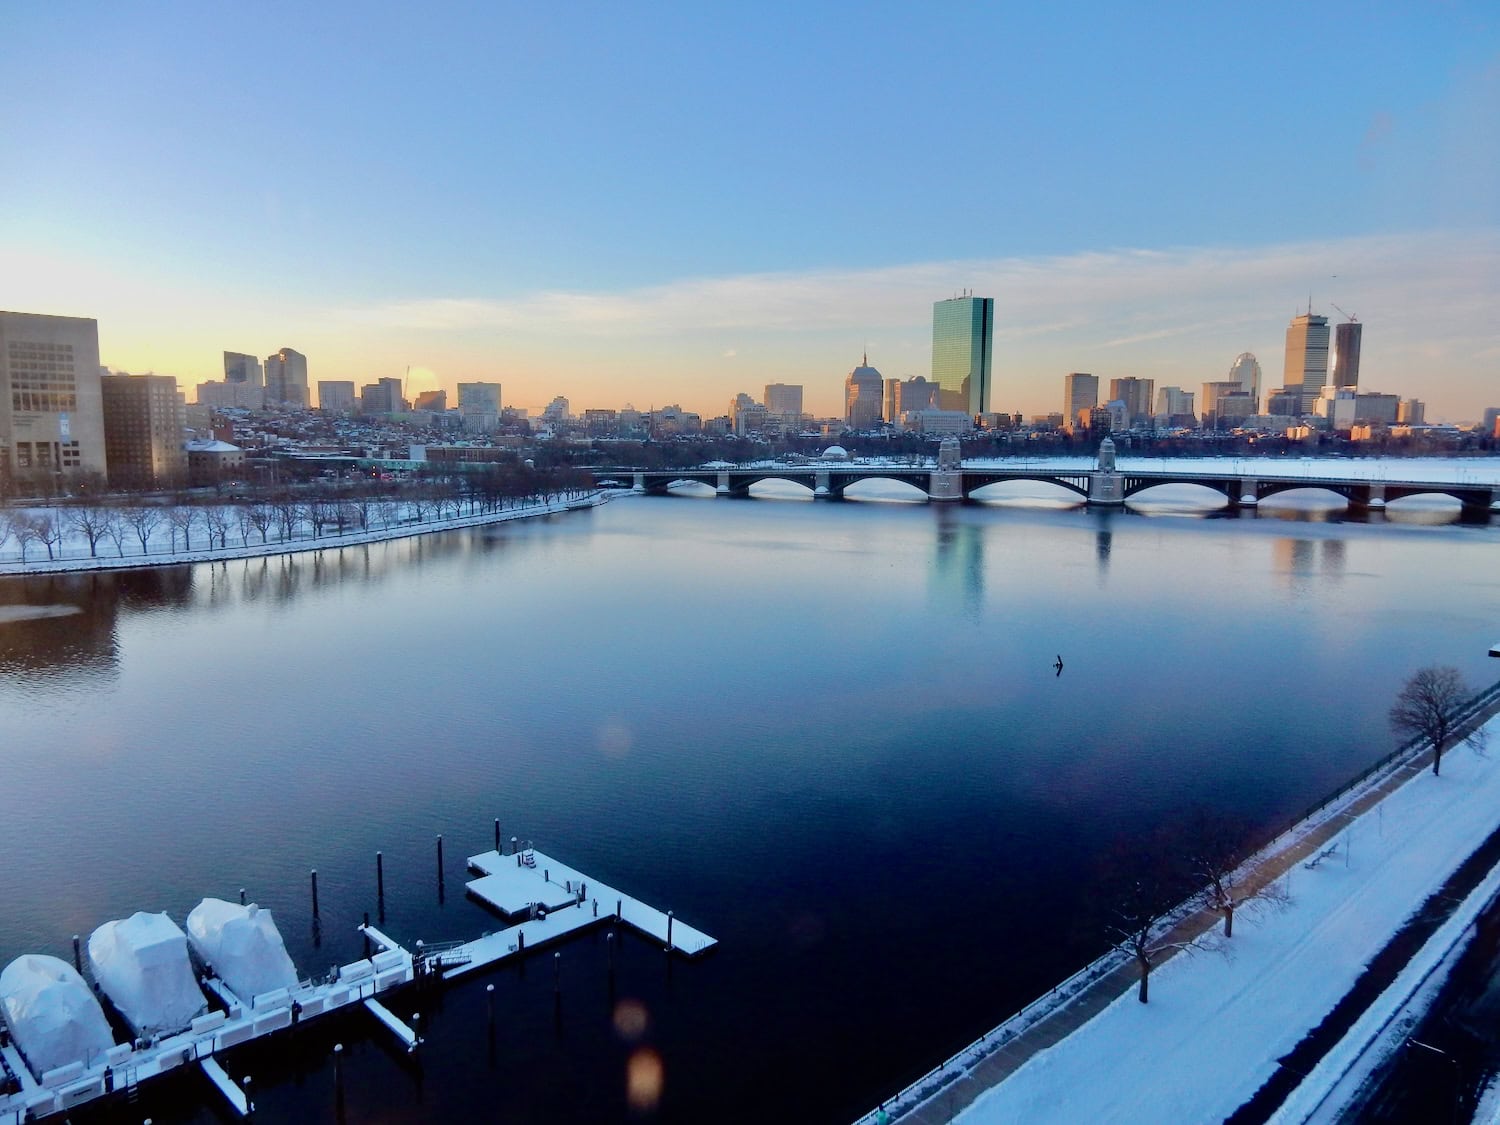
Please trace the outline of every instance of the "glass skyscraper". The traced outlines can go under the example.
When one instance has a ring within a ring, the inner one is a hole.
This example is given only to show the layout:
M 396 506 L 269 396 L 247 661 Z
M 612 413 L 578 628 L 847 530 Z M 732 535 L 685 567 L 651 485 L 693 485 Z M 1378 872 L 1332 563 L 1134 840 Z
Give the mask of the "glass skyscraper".
M 993 299 L 964 296 L 935 302 L 933 316 L 932 377 L 940 386 L 940 407 L 944 410 L 962 411 L 972 417 L 990 411 L 991 370 L 993 335 Z

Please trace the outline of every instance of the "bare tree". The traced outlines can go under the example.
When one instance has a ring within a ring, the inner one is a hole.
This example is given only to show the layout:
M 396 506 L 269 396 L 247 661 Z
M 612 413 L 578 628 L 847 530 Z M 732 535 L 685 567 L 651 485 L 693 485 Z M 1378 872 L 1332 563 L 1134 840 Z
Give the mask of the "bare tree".
M 244 505 L 238 505 L 235 509 L 235 527 L 242 541 L 242 546 L 248 547 L 248 540 L 250 532 L 256 527 L 251 514 L 251 507 Z
M 289 497 L 284 497 L 276 500 L 273 507 L 280 530 L 281 539 L 284 543 L 290 541 L 302 518 L 301 505 Z
M 59 548 L 66 533 L 60 520 L 56 519 L 53 513 L 44 512 L 31 517 L 30 521 L 35 539 L 45 545 L 49 559 L 56 558 L 55 548 Z
M 263 545 L 267 542 L 268 532 L 275 522 L 276 512 L 273 507 L 263 504 L 255 504 L 246 509 L 245 514 L 251 525 L 260 536 Z
M 116 519 L 113 509 L 90 506 L 71 508 L 67 522 L 67 528 L 82 535 L 88 544 L 90 557 L 97 557 L 98 543 L 105 538 Z
M 162 522 L 163 516 L 161 509 L 154 507 L 134 507 L 124 510 L 123 521 L 132 531 L 141 544 L 141 552 L 144 556 L 148 551 L 148 546 L 151 535 Z
M 209 539 L 210 550 L 216 545 L 221 548 L 227 547 L 227 536 L 230 529 L 230 517 L 228 512 L 224 507 L 215 505 L 203 510 L 202 517 Z
M 199 521 L 200 513 L 197 509 L 188 505 L 178 504 L 169 511 L 167 518 L 172 531 L 172 544 L 175 551 L 177 534 L 181 533 L 184 550 L 191 550 L 190 534 L 193 528 Z
M 1195 817 L 1190 827 L 1189 852 L 1196 877 L 1201 881 L 1206 905 L 1220 914 L 1224 922 L 1223 937 L 1232 938 L 1236 910 L 1253 901 L 1282 904 L 1288 899 L 1282 885 L 1273 879 L 1256 880 L 1255 871 L 1241 872 L 1252 830 L 1246 822 L 1203 811 Z
M 0 547 L 2 547 L 8 539 L 12 537 L 14 524 L 14 514 L 5 510 L 0 510 Z
M 1482 728 L 1462 733 L 1458 720 L 1459 709 L 1471 694 L 1459 671 L 1451 666 L 1433 666 L 1418 670 L 1404 685 L 1389 713 L 1390 724 L 1399 736 L 1419 739 L 1433 746 L 1433 774 L 1439 775 L 1442 756 L 1450 746 L 1461 744 L 1479 750 L 1485 745 Z
M 1174 932 L 1177 921 L 1199 910 L 1205 900 L 1201 891 L 1194 889 L 1192 867 L 1186 860 L 1182 843 L 1160 833 L 1148 841 L 1118 846 L 1100 898 L 1105 907 L 1104 934 L 1113 947 L 1132 957 L 1138 973 L 1137 999 L 1143 1004 L 1149 1001 L 1149 980 L 1152 969 L 1173 952 L 1190 952 L 1202 947 L 1209 934 L 1187 937 Z
M 27 552 L 29 547 L 40 540 L 34 517 L 29 512 L 16 512 L 11 517 L 11 533 L 15 538 L 21 553 L 21 560 L 24 564 L 27 560 Z
M 124 554 L 123 542 L 125 534 L 129 529 L 123 519 L 121 513 L 117 510 L 111 510 L 106 529 L 106 534 L 115 546 L 119 557 L 123 558 Z

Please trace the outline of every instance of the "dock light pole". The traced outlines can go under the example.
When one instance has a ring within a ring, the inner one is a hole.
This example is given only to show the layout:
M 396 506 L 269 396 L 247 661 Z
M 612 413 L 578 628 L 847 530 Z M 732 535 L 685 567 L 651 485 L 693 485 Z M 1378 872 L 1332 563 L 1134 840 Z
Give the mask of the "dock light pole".
M 343 1043 L 336 1043 L 333 1048 L 334 1071 L 336 1094 L 336 1104 L 338 1108 L 342 1109 L 344 1098 L 343 1076 L 341 1063 L 343 1050 Z

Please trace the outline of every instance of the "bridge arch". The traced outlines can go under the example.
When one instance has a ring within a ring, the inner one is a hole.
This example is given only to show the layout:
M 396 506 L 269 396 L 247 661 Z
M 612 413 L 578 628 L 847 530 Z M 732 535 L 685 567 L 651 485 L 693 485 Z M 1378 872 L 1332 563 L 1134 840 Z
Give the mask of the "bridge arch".
M 1177 482 L 1145 480 L 1128 483 L 1124 493 L 1127 503 L 1142 510 L 1211 511 L 1231 506 L 1238 500 L 1238 489 L 1227 482 L 1211 481 Z
M 910 478 L 886 474 L 872 473 L 842 481 L 838 487 L 841 494 L 850 499 L 871 502 L 887 502 L 904 503 L 925 502 L 929 499 L 925 479 L 921 485 Z

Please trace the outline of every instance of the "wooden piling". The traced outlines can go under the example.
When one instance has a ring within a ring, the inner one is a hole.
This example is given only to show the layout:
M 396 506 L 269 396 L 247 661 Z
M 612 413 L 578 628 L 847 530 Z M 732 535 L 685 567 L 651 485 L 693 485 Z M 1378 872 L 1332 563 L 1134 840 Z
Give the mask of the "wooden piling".
M 314 919 L 319 918 L 319 903 L 317 871 L 314 868 L 310 873 L 312 908 L 312 914 Z

